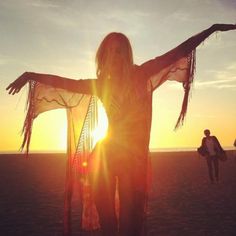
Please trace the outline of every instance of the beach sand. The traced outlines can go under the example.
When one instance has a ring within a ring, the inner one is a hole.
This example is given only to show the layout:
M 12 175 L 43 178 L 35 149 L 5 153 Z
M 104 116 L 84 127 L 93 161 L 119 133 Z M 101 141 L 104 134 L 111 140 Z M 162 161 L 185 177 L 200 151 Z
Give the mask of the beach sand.
M 148 235 L 153 236 L 191 236 L 215 236 L 219 235 L 227 236 L 236 235 L 236 159 L 233 155 L 233 151 L 228 151 L 228 161 L 220 163 L 220 177 L 221 179 L 219 184 L 210 184 L 208 178 L 206 162 L 195 152 L 164 152 L 152 153 L 153 184 L 151 190 L 149 199 L 148 222 Z M 1 154 L 0 160 L 0 235 L 5 236 L 61 236 L 63 228 L 63 201 L 66 159 L 64 154 L 32 154 L 30 159 L 22 158 L 22 155 L 12 154 Z M 73 235 L 80 235 L 75 226 Z

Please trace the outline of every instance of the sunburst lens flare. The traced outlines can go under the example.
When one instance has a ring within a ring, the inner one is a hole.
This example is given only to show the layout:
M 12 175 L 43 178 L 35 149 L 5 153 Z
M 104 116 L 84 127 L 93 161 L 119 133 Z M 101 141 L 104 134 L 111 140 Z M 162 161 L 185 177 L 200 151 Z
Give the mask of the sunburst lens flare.
M 107 134 L 108 126 L 108 120 L 104 107 L 100 104 L 98 104 L 98 124 L 96 128 L 92 131 L 92 135 L 94 140 L 94 145 L 99 141 L 105 138 Z

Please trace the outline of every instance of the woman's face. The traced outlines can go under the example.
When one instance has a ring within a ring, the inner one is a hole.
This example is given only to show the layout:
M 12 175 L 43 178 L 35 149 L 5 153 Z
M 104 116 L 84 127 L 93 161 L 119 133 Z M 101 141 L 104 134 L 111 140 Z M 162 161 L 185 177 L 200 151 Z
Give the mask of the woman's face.
M 110 47 L 109 49 L 110 57 L 109 55 L 110 65 L 110 72 L 111 76 L 114 75 L 118 75 L 116 74 L 122 73 L 123 66 L 124 60 L 124 50 L 121 44 L 118 40 L 116 40 L 112 42 Z
M 133 62 L 132 51 L 130 43 L 127 37 L 120 33 L 113 32 L 107 35 L 104 39 L 100 45 L 96 55 L 97 70 L 97 74 L 98 78 L 109 78 L 117 80 L 123 79 L 126 80 L 130 75 L 131 70 L 133 67 Z

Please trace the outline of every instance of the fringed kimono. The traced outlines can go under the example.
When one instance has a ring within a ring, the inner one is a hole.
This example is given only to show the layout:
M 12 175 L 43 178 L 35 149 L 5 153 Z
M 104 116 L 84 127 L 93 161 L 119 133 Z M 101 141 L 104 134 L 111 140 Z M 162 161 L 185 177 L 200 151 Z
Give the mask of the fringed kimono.
M 67 149 L 67 168 L 65 188 L 64 221 L 64 235 L 70 235 L 71 209 L 71 204 L 73 192 L 76 185 L 76 190 L 79 196 L 81 221 L 79 222 L 81 231 L 92 231 L 100 228 L 100 222 L 99 218 L 91 191 L 91 182 L 96 172 L 104 171 L 104 168 L 113 168 L 118 166 L 118 172 L 123 169 L 124 171 L 129 172 L 133 179 L 133 187 L 135 192 L 142 193 L 143 198 L 141 206 L 142 222 L 136 222 L 142 226 L 142 235 L 146 235 L 145 225 L 146 205 L 148 192 L 149 166 L 149 145 L 152 111 L 152 92 L 167 80 L 174 80 L 183 83 L 184 91 L 184 96 L 181 113 L 178 119 L 176 127 L 183 122 L 187 110 L 188 96 L 193 78 L 195 61 L 195 49 L 187 53 L 183 52 L 177 55 L 171 56 L 172 51 L 138 66 L 135 65 L 131 74 L 132 86 L 128 93 L 121 96 L 116 96 L 119 91 L 119 85 L 114 85 L 112 81 L 99 81 L 98 79 L 78 81 L 78 93 L 76 93 L 52 87 L 33 81 L 29 81 L 28 108 L 23 130 L 24 136 L 22 148 L 26 147 L 28 153 L 33 123 L 34 119 L 40 114 L 46 111 L 61 108 L 67 109 L 67 126 L 68 130 Z M 109 125 L 107 138 L 96 144 L 92 134 L 97 125 L 98 109 L 97 100 L 100 99 L 107 113 Z M 101 160 L 105 151 L 105 160 L 109 163 L 104 167 L 96 167 L 104 165 Z M 116 208 L 119 216 L 119 207 Z M 180 48 L 177 50 L 184 50 Z

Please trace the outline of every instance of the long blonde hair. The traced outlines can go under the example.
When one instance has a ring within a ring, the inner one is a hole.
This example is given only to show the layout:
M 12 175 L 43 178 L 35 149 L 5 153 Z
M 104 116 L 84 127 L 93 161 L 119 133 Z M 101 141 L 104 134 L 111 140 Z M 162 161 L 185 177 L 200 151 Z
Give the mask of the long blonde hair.
M 121 72 L 122 78 L 126 80 L 126 83 L 129 83 L 129 79 L 131 71 L 133 67 L 133 57 L 131 45 L 128 38 L 123 34 L 121 33 L 113 32 L 111 33 L 110 33 L 104 38 L 99 47 L 96 54 L 96 64 L 97 68 L 96 72 L 98 80 L 99 79 L 107 79 L 109 71 L 112 62 L 111 57 L 113 56 L 111 52 L 111 47 L 113 43 L 115 41 L 119 43 L 121 47 L 121 52 L 122 64 L 123 62 L 122 68 L 123 68 Z

